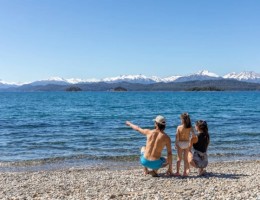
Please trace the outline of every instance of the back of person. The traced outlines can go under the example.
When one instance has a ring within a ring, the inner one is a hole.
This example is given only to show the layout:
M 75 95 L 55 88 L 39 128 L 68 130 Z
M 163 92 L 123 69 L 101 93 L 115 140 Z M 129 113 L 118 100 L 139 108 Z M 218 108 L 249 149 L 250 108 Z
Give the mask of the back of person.
M 184 127 L 184 125 L 180 125 L 179 127 L 178 125 L 179 137 L 179 141 L 189 141 L 190 139 L 190 137 L 191 127 L 187 128 Z
M 209 142 L 210 138 L 209 140 L 209 134 L 202 132 L 203 133 L 199 133 L 198 136 L 198 140 L 194 145 L 193 143 L 193 148 L 198 151 L 204 153 L 208 150 L 207 149 Z
M 168 169 L 166 173 L 167 175 L 171 175 L 172 173 L 172 154 L 171 141 L 170 137 L 166 134 L 164 132 L 166 125 L 166 121 L 164 117 L 160 115 L 159 115 L 153 120 L 154 122 L 154 126 L 156 128 L 152 130 L 148 129 L 143 129 L 136 125 L 128 121 L 126 121 L 126 125 L 146 136 L 146 146 L 143 146 L 141 149 L 140 163 L 144 166 L 144 173 L 145 175 L 150 174 L 153 176 L 158 176 L 157 172 L 158 170 L 159 169 L 168 165 Z M 161 154 L 164 147 L 166 147 L 167 153 L 167 158 L 161 157 Z M 148 168 L 152 170 L 150 172 Z
M 145 158 L 149 159 L 150 160 L 156 160 L 160 158 L 161 157 L 161 153 L 167 142 L 169 140 L 169 136 L 168 136 L 163 132 L 156 130 L 152 130 L 150 134 L 147 135 L 147 141 L 146 145 Z
M 180 166 L 182 158 L 183 156 L 184 158 L 184 169 L 183 176 L 187 176 L 189 172 L 189 168 L 188 155 L 190 143 L 190 133 L 194 134 L 194 131 L 191 124 L 191 120 L 189 114 L 187 113 L 183 113 L 180 117 L 181 121 L 181 125 L 178 126 L 176 132 L 175 148 L 177 149 L 177 165 L 176 167 L 177 171 L 175 174 L 176 176 L 180 176 L 179 170 L 180 172 Z

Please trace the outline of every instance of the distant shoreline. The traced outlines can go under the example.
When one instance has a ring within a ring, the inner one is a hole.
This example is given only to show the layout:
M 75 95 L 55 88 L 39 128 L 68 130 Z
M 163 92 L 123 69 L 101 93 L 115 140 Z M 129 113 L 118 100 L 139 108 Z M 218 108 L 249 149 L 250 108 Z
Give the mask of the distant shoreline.
M 144 84 L 124 82 L 112 83 L 107 83 L 103 82 L 95 83 L 74 84 L 60 85 L 51 84 L 47 85 L 39 85 L 35 86 L 29 84 L 18 87 L 4 88 L 0 89 L 0 91 L 21 92 L 54 91 L 62 91 L 71 90 L 76 91 L 74 90 L 81 91 L 112 91 L 117 88 L 123 88 L 123 90 L 132 91 L 180 91 L 195 90 L 193 89 L 200 90 L 207 90 L 230 91 L 260 91 L 260 83 L 256 83 L 246 82 L 235 80 L 225 79 L 223 80 L 209 80 L 197 81 L 177 82 L 161 83 L 163 82 L 158 83 Z

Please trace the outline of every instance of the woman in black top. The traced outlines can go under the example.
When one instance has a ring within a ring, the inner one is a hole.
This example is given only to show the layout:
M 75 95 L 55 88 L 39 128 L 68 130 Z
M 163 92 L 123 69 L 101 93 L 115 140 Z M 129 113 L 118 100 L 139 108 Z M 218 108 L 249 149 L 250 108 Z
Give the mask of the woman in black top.
M 199 135 L 192 137 L 190 145 L 190 149 L 191 151 L 192 146 L 194 151 L 189 153 L 189 163 L 194 167 L 199 168 L 199 175 L 201 175 L 205 174 L 206 170 L 203 169 L 208 165 L 208 161 L 207 150 L 210 140 L 209 134 L 208 133 L 208 129 L 207 122 L 202 120 L 200 120 L 196 122 L 195 130 L 196 129 Z

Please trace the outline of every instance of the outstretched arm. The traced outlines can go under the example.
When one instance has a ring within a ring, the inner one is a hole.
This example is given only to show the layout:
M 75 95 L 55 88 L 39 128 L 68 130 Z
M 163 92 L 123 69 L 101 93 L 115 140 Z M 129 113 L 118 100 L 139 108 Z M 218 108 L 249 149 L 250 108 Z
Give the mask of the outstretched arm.
M 126 125 L 131 127 L 132 129 L 141 133 L 142 134 L 147 135 L 149 133 L 149 129 L 143 129 L 136 125 L 128 121 L 126 121 Z

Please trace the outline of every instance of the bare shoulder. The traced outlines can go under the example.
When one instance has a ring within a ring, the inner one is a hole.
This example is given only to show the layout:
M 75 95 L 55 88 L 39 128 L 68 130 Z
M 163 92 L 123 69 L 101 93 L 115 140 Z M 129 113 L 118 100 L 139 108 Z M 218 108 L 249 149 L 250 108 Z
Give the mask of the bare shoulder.
M 156 131 L 155 129 L 149 130 L 151 129 L 145 129 L 146 131 L 146 135 L 151 135 L 157 132 Z
M 164 134 L 165 140 L 171 142 L 171 139 L 169 135 L 165 133 Z
M 154 131 L 154 130 L 147 129 L 143 129 L 145 133 L 147 136 L 152 134 Z
M 191 143 L 194 144 L 198 142 L 198 138 L 199 137 L 195 136 L 191 138 Z
M 155 133 L 160 132 L 155 129 L 153 129 L 149 131 L 151 132 L 149 133 Z

